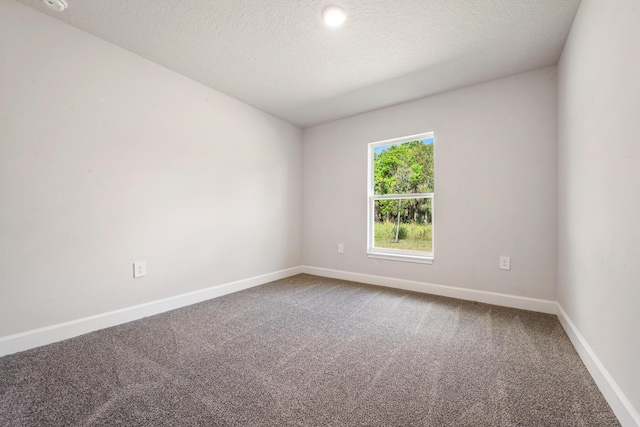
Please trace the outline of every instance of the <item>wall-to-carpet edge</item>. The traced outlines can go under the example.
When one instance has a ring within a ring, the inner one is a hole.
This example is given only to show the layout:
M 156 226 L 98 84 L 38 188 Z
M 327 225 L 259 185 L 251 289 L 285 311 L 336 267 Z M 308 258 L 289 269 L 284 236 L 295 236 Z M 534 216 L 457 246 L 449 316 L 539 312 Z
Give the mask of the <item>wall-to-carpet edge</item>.
M 550 314 L 556 314 L 556 301 L 523 297 L 499 293 L 475 290 L 470 289 L 399 279 L 323 268 L 308 266 L 303 266 L 304 273 L 320 276 L 401 289 L 460 299 L 479 302 L 501 306 L 545 313 Z
M 635 427 L 640 425 L 640 416 L 601 362 L 593 350 L 559 303 L 557 303 L 557 315 L 559 320 L 572 343 L 602 393 L 623 426 Z
M 302 273 L 418 292 L 496 305 L 557 315 L 571 341 L 599 388 L 623 426 L 640 426 L 640 416 L 627 399 L 559 303 L 552 301 L 432 284 L 309 266 L 298 266 L 217 286 L 127 308 L 33 330 L 0 338 L 0 356 L 6 355 L 53 343 L 84 334 L 190 305 Z
M 7 336 L 0 338 L 0 356 L 11 354 L 60 341 L 91 332 L 172 310 L 260 285 L 273 281 L 296 275 L 302 272 L 302 267 L 291 268 L 248 278 L 192 292 L 109 312 Z

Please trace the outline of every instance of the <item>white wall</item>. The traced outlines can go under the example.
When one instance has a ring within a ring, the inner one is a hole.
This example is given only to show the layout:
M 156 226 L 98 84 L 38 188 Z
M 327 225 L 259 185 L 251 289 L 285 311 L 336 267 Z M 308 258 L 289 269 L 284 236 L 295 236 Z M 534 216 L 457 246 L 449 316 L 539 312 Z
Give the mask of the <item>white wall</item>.
M 556 270 L 556 176 L 557 106 L 556 67 L 549 67 L 534 71 L 305 129 L 303 133 L 303 216 L 304 244 L 303 261 L 305 265 L 529 297 L 555 300 Z M 435 260 L 433 265 L 369 259 L 366 254 L 367 143 L 429 131 L 435 131 Z M 511 255 L 512 271 L 499 271 L 498 266 L 499 255 Z M 337 254 L 338 242 L 345 244 L 345 254 Z
M 295 266 L 301 264 L 301 133 L 300 129 L 15 2 L 0 0 L 0 337 Z M 132 279 L 132 261 L 147 260 L 149 274 L 143 279 Z
M 594 352 L 634 407 L 636 412 L 640 411 L 640 80 L 640 2 L 633 0 L 610 2 L 583 0 L 564 50 L 559 66 L 559 266 L 558 300 Z

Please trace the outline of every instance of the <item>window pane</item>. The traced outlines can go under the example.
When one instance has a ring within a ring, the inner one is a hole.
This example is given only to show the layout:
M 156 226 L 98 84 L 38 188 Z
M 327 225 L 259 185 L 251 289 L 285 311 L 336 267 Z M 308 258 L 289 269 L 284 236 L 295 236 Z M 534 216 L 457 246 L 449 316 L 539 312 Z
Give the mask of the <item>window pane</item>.
M 433 138 L 429 138 L 395 145 L 379 146 L 374 148 L 374 194 L 378 195 L 393 194 L 422 193 L 429 193 L 434 192 L 433 165 Z
M 432 252 L 432 204 L 430 198 L 417 198 L 412 199 L 374 200 L 374 247 L 379 248 Z

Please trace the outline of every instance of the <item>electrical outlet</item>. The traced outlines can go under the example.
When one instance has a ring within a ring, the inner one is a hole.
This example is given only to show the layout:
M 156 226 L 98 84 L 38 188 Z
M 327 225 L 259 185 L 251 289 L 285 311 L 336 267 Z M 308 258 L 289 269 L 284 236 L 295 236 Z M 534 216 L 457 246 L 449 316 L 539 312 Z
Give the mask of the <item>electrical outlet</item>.
M 499 268 L 502 270 L 510 270 L 510 257 L 508 256 L 500 256 L 500 261 Z
M 134 262 L 134 278 L 136 278 L 146 276 L 147 272 L 147 268 L 146 263 L 145 261 L 136 261 L 138 262 Z
M 338 253 L 343 254 L 344 252 L 344 245 L 341 243 L 339 243 L 338 246 Z

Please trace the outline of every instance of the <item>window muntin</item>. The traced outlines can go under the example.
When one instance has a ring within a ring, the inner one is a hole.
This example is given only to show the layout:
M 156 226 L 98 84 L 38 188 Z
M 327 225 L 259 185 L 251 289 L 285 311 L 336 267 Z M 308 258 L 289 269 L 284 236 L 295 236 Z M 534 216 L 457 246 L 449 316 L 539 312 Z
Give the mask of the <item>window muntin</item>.
M 420 262 L 430 262 L 433 258 L 434 162 L 434 136 L 432 132 L 369 144 L 368 209 L 368 256 Z

